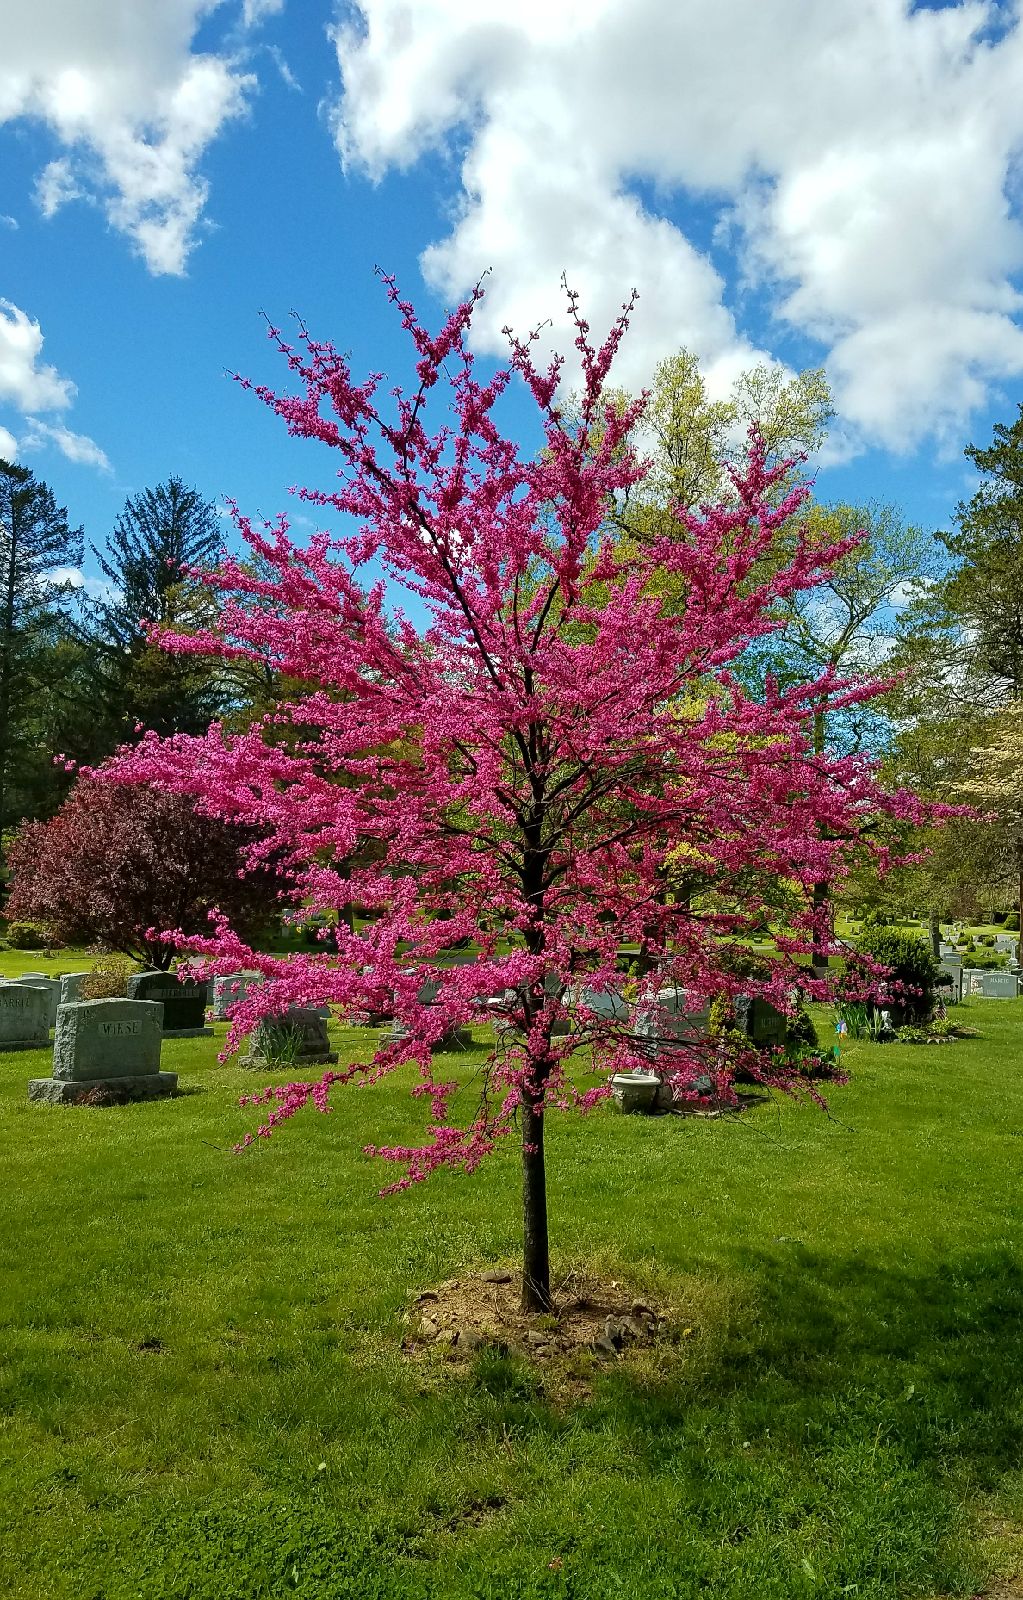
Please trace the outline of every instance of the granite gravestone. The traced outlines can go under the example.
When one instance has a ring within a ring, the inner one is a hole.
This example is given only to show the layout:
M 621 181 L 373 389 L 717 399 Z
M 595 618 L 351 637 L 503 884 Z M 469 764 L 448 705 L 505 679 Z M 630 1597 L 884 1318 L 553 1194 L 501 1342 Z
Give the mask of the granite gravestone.
M 315 1008 L 291 1007 L 281 1015 L 261 1020 L 250 1039 L 248 1054 L 240 1058 L 240 1066 L 263 1070 L 280 1070 L 336 1063 L 338 1054 L 330 1049 L 325 1020 Z
M 229 1013 L 232 1008 L 244 1001 L 250 989 L 263 982 L 263 976 L 255 972 L 243 970 L 233 973 L 214 977 L 212 993 L 212 1013 L 214 1020 L 224 1021 L 229 1019 Z
M 46 1048 L 49 1043 L 49 1018 L 50 1002 L 48 990 L 17 983 L 0 984 L 0 1053 L 20 1050 Z
M 471 1032 L 466 1028 L 455 1025 L 433 1044 L 432 1049 L 437 1051 L 458 1050 L 470 1047 L 473 1042 Z M 436 1003 L 442 986 L 441 977 L 432 977 L 422 984 L 417 995 L 418 1004 L 430 1007 Z M 454 967 L 469 965 L 478 958 L 472 953 L 447 955 L 438 965 L 449 970 Z M 398 1017 L 393 1017 L 389 1037 L 394 1043 L 408 1037 L 408 1030 Z M 487 1003 L 483 997 L 479 997 L 481 1005 Z
M 26 973 L 13 980 L 17 984 L 44 989 L 48 996 L 48 1029 L 55 1025 L 57 1009 L 60 1002 L 60 981 L 41 973 Z
M 956 1003 L 962 999 L 963 973 L 961 959 L 944 958 L 940 964 L 940 971 L 936 984 L 936 992 L 943 1001 Z
M 108 999 L 67 1004 L 61 1008 L 57 1021 L 52 1078 L 29 1081 L 29 1100 L 70 1105 L 101 1094 L 120 1100 L 145 1100 L 165 1097 L 176 1091 L 177 1075 L 160 1071 L 160 1054 L 162 1039 L 162 1008 L 160 1003 L 119 999 Z
M 704 998 L 690 993 L 680 986 L 672 984 L 658 991 L 651 1001 L 637 1011 L 634 1033 L 635 1039 L 645 1054 L 653 1057 L 680 1044 L 699 1043 L 707 1038 L 709 1019 L 709 1002 Z
M 1019 990 L 1018 980 L 1014 974 L 1003 971 L 987 971 L 982 974 L 981 995 L 987 998 L 1017 998 Z
M 83 972 L 62 975 L 60 982 L 60 1004 L 70 1004 L 79 1002 L 82 982 L 90 974 Z
M 207 984 L 190 979 L 182 979 L 173 974 L 156 970 L 150 970 L 135 974 L 127 981 L 127 999 L 157 1003 L 163 1005 L 163 1037 L 168 1038 L 180 1038 L 212 1036 L 213 1030 L 205 1026 L 205 1010 L 207 999 Z
M 788 1018 L 775 1006 L 763 998 L 738 995 L 733 1002 L 737 1028 L 743 1032 L 755 1047 L 764 1048 L 785 1044 Z

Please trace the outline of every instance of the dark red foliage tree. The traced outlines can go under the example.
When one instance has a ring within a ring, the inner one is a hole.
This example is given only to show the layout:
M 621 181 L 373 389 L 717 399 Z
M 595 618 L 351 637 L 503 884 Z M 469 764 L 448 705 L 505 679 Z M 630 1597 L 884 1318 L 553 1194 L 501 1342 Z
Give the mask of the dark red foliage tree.
M 167 968 L 177 951 L 160 929 L 195 935 L 208 929 L 210 911 L 215 908 L 255 934 L 272 913 L 282 882 L 269 867 L 246 865 L 242 853 L 253 841 L 253 833 L 201 814 L 188 799 L 144 785 L 130 789 L 83 775 L 58 813 L 50 821 L 25 823 L 9 850 L 11 885 L 6 911 L 8 918 L 35 921 L 64 943 L 97 943 L 159 968 Z

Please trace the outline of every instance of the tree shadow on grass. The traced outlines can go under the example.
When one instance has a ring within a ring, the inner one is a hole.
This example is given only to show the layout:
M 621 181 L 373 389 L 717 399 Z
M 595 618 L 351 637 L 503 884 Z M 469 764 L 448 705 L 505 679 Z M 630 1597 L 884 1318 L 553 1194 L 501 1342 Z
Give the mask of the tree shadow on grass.
M 886 1434 L 901 1441 L 918 1457 L 970 1460 L 985 1477 L 1017 1466 L 1023 1446 L 1023 1268 L 1005 1251 L 956 1258 L 930 1273 L 853 1258 L 837 1259 L 797 1248 L 786 1256 L 748 1253 L 738 1260 L 746 1307 L 725 1328 L 698 1330 L 713 1343 L 693 1377 L 700 1400 L 755 1415 L 758 1410 L 802 1418 L 841 1406 L 854 1414 L 858 1407 L 874 1428 L 882 1412 Z M 636 1388 L 630 1402 L 640 1428 L 653 1434 L 692 1412 L 693 1386 L 668 1357 L 662 1380 Z M 614 1388 L 630 1387 L 625 1367 L 611 1379 Z

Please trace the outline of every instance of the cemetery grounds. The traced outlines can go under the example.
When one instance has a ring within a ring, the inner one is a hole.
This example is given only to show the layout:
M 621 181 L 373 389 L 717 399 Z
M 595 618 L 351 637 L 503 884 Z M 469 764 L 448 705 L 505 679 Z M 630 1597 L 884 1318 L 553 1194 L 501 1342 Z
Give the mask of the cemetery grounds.
M 596 1271 L 665 1312 L 665 1338 L 613 1361 L 582 1353 L 564 1368 L 483 1347 L 459 1365 L 436 1347 L 408 1357 L 406 1312 L 417 1292 L 467 1273 L 517 1264 L 520 1168 L 511 1146 L 471 1178 L 442 1173 L 410 1194 L 377 1196 L 393 1172 L 364 1156 L 363 1146 L 412 1140 L 423 1117 L 401 1074 L 372 1089 L 338 1091 L 330 1117 L 307 1113 L 244 1156 L 232 1147 L 259 1119 L 237 1099 L 266 1080 L 216 1058 L 225 1038 L 164 1041 L 163 1067 L 181 1074 L 178 1099 L 101 1109 L 28 1105 L 26 1079 L 49 1072 L 45 1051 L 0 1056 L 0 1594 L 13 1600 L 226 1600 L 442 1597 L 777 1600 L 1023 1595 L 1023 1297 L 1019 1139 L 1023 1137 L 1023 1002 L 970 1000 L 957 1012 L 980 1036 L 941 1047 L 847 1044 L 848 1085 L 829 1088 L 829 1113 L 775 1098 L 735 1118 L 552 1116 L 547 1136 L 554 1277 Z M 2 954 L 1 971 L 81 969 L 81 952 Z M 374 1034 L 331 1025 L 342 1062 L 358 1059 Z M 449 1058 L 470 1104 L 481 1050 Z

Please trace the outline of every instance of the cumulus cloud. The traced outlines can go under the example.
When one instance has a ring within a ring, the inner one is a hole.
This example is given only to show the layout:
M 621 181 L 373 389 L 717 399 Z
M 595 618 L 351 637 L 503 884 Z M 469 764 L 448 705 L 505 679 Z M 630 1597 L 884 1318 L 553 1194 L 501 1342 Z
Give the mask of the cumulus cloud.
M 49 445 L 56 447 L 72 463 L 94 466 L 105 472 L 112 471 L 111 463 L 103 450 L 89 437 L 72 431 L 61 424 L 49 424 L 37 418 L 31 418 L 22 441 L 22 451 L 31 451 Z
M 40 360 L 44 339 L 39 323 L 10 301 L 0 299 L 0 404 L 9 404 L 26 418 L 26 430 L 19 444 L 6 428 L 0 427 L 0 455 L 7 458 L 51 444 L 71 461 L 110 470 L 110 463 L 101 448 L 88 437 L 71 431 L 64 424 L 42 421 L 36 412 L 63 412 L 71 406 L 76 392 L 75 385 L 53 366 Z
M 60 375 L 54 366 L 40 362 L 43 340 L 43 335 L 39 324 L 13 303 L 0 298 L 0 400 L 11 404 L 24 413 L 67 408 L 71 403 L 76 390 L 72 382 Z
M 461 165 L 461 192 L 450 231 L 423 254 L 427 279 L 449 299 L 462 295 L 488 266 L 494 273 L 480 342 L 498 349 L 503 322 L 524 330 L 549 315 L 562 269 L 582 292 L 593 327 L 605 325 L 633 283 L 643 294 L 623 378 L 643 382 L 659 357 L 684 343 L 698 351 L 720 389 L 737 367 L 757 358 L 740 321 L 749 304 L 769 309 L 768 341 L 790 332 L 817 343 L 835 386 L 846 450 L 854 440 L 909 449 L 926 436 L 957 432 L 994 383 L 1023 374 L 1020 280 L 1023 234 L 1013 197 L 1023 146 L 1023 16 L 1019 5 L 967 0 L 927 9 L 905 0 L 776 0 L 768 7 L 746 0 L 489 0 L 362 0 L 333 32 L 343 87 L 333 124 L 343 164 L 377 178 L 436 149 L 455 153 Z M 702 231 L 689 237 L 673 218 L 697 215 Z
M 207 185 L 200 170 L 203 154 L 227 123 L 243 113 L 256 80 L 235 55 L 193 51 L 196 29 L 221 0 L 62 0 L 37 0 L 33 6 L 9 8 L 0 58 L 0 123 L 28 117 L 46 125 L 61 149 L 38 176 L 35 197 L 47 217 L 74 199 L 90 198 L 102 207 L 109 222 L 129 237 L 153 273 L 182 273 L 207 199 Z M 284 0 L 245 0 L 240 20 L 249 28 L 282 6 Z

